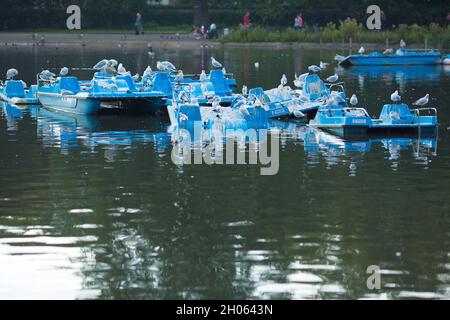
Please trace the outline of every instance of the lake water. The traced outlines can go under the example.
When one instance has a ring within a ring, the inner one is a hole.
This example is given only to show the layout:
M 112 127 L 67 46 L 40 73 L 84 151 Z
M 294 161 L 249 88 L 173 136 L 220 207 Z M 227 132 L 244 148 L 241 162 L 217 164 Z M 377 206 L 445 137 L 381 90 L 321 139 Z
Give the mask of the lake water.
M 405 298 L 450 298 L 450 130 L 449 92 L 450 70 L 441 66 L 374 69 L 355 68 L 337 71 L 349 94 L 356 93 L 362 106 L 375 116 L 397 88 L 407 104 L 430 92 L 432 106 L 438 109 L 440 126 L 437 138 L 416 137 L 384 138 L 347 142 L 293 122 L 276 124 L 281 134 L 279 173 L 273 176 L 260 176 L 260 165 L 176 165 L 171 161 L 172 141 L 163 118 L 129 116 L 76 117 L 33 108 L 20 109 L 3 105 L 0 115 L 0 298 L 117 299 L 232 299 L 279 298 L 283 299 L 364 298 L 388 299 Z M 303 73 L 309 64 L 333 60 L 335 50 L 266 49 L 233 48 L 157 49 L 155 61 L 150 59 L 145 49 L 2 47 L 0 51 L 1 75 L 10 67 L 16 67 L 27 84 L 34 83 L 36 74 L 43 68 L 62 67 L 90 67 L 104 57 L 117 59 L 133 72 L 142 72 L 148 64 L 168 59 L 188 73 L 202 71 L 212 54 L 234 74 L 239 85 L 276 87 L 283 72 L 292 81 L 294 72 Z M 372 265 L 380 266 L 381 288 L 373 291 L 367 288 L 367 268 Z M 91 78 L 90 71 L 73 71 L 76 76 Z M 323 76 L 332 75 L 336 66 L 331 65 Z M 260 61 L 259 71 L 253 66 Z

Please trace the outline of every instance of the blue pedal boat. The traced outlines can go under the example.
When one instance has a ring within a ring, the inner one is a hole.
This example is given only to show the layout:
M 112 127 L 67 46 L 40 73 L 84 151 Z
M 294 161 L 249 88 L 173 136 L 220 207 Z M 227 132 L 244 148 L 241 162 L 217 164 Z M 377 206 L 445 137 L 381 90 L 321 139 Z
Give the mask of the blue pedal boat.
M 122 110 L 133 112 L 155 113 L 163 110 L 162 106 L 164 105 L 163 99 L 166 95 L 161 92 L 148 92 L 139 90 L 134 84 L 133 79 L 129 76 L 119 76 L 109 79 L 94 79 L 87 84 L 84 82 L 80 83 L 76 77 L 66 76 L 55 79 L 43 79 L 38 76 L 37 96 L 44 107 L 54 110 L 79 114 L 97 114 L 104 108 L 118 108 Z
M 368 130 L 372 125 L 372 120 L 365 109 L 361 108 L 343 107 L 339 105 L 327 106 L 320 107 L 314 119 L 310 121 L 310 127 L 318 128 L 343 137 L 352 136 L 359 136 L 366 135 Z
M 24 82 L 20 80 L 9 80 L 0 83 L 0 100 L 10 104 L 17 105 L 35 105 L 40 103 L 36 95 L 37 86 L 33 85 L 27 88 Z
M 423 51 L 409 51 L 403 48 L 398 50 L 394 53 L 385 55 L 385 54 L 378 52 L 373 52 L 369 54 L 360 54 L 347 56 L 346 58 L 339 62 L 340 65 L 345 66 L 357 65 L 362 66 L 375 66 L 398 65 L 434 65 L 441 64 L 441 56 L 439 52 L 435 51 L 431 51 L 427 52 Z
M 403 132 L 408 133 L 408 132 L 426 134 L 433 134 L 436 132 L 438 123 L 437 120 L 437 112 L 436 108 L 426 108 L 410 109 L 404 102 L 399 104 L 387 104 L 383 106 L 381 113 L 378 119 L 373 119 L 372 124 L 367 132 L 370 134 Z

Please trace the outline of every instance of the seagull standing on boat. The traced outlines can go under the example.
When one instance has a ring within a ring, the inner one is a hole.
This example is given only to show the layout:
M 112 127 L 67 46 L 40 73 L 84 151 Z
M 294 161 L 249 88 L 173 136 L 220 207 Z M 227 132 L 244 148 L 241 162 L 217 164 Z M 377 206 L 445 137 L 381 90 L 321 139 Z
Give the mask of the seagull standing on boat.
M 226 69 L 225 68 L 224 66 L 222 69 L 223 74 L 226 75 L 227 73 Z
M 393 54 L 393 49 L 391 48 L 386 49 L 383 53 L 385 55 L 389 55 Z
M 107 59 L 104 59 L 98 62 L 98 63 L 94 65 L 92 69 L 100 71 L 105 69 L 107 67 L 108 61 Z
M 363 47 L 361 47 L 358 52 L 361 56 L 362 55 L 365 53 L 365 48 Z
M 304 84 L 297 75 L 296 73 L 294 76 L 295 81 L 294 79 L 294 86 L 298 88 L 304 87 L 303 86 Z
M 248 93 L 248 89 L 246 85 L 243 85 L 242 89 L 242 93 L 243 95 L 247 95 Z
M 412 104 L 415 106 L 424 106 L 429 103 L 429 94 L 425 94 L 427 95 L 419 99 L 415 102 Z
M 321 71 L 322 69 L 318 66 L 316 65 L 312 65 L 308 67 L 308 70 L 312 72 L 317 73 Z
M 221 98 L 219 96 L 215 96 L 213 99 L 212 104 L 212 110 L 219 113 L 221 112 L 221 104 L 220 106 Z
M 127 70 L 126 69 L 123 65 L 121 62 L 118 66 L 118 70 L 117 68 L 118 74 L 122 75 L 126 75 L 127 74 Z
M 177 82 L 179 82 L 183 80 L 184 76 L 183 71 L 181 70 L 179 70 L 176 75 L 174 79 Z
M 206 74 L 205 70 L 202 70 L 201 74 L 200 75 L 199 80 L 202 82 L 204 82 L 208 80 L 208 78 Z
M 211 57 L 211 63 L 213 67 L 217 69 L 221 69 L 223 67 L 221 63 L 217 61 L 214 57 Z
M 288 82 L 287 78 L 285 74 L 283 74 L 280 80 L 280 83 L 282 87 L 286 86 L 286 85 Z
M 175 66 L 170 62 L 168 61 L 162 61 L 164 62 L 157 61 L 157 69 L 164 72 L 175 72 L 176 70 Z
M 64 68 L 61 68 L 59 75 L 61 76 L 65 76 L 69 73 L 69 69 L 66 67 L 62 67 Z
M 305 114 L 299 110 L 294 110 L 294 111 L 293 113 L 296 118 L 301 118 L 305 117 Z
M 8 80 L 14 80 L 12 79 L 18 75 L 18 73 L 17 69 L 12 68 L 8 70 L 7 69 L 6 78 Z
M 400 44 L 400 48 L 406 48 L 406 42 L 402 39 L 401 38 Z
M 391 96 L 391 98 L 392 102 L 397 103 L 401 101 L 401 95 L 400 97 L 399 93 L 397 89 Z
M 148 67 L 144 70 L 143 77 L 147 77 L 150 76 L 153 72 L 150 66 L 146 66 Z
M 327 63 L 320 61 L 320 64 L 319 65 L 322 70 L 326 69 L 328 67 L 329 63 Z
M 330 83 L 334 83 L 338 81 L 339 78 L 337 74 L 335 74 L 331 76 L 326 79 L 326 81 Z
M 55 80 L 54 79 L 56 75 L 48 70 L 45 70 L 40 73 L 40 78 L 43 80 L 47 80 L 47 81 L 51 80 Z
M 358 103 L 358 99 L 356 95 L 354 93 L 350 99 L 350 104 L 354 106 L 356 106 Z

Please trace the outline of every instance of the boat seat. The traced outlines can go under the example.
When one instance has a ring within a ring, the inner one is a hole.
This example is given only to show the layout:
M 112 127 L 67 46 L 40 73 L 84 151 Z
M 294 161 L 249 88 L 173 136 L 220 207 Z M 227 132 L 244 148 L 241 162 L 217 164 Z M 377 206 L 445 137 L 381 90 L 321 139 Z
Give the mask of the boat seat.
M 76 94 L 77 93 L 81 91 L 81 89 L 77 78 L 75 77 L 61 77 L 59 81 L 59 85 L 61 90 L 65 90 L 70 91 Z
M 411 111 L 407 105 L 402 103 L 403 104 L 390 104 L 384 105 L 382 111 L 380 115 L 380 119 L 387 122 L 396 123 L 414 123 L 416 119 L 415 115 L 411 113 Z
M 15 97 L 20 98 L 24 98 L 25 96 L 25 91 L 23 82 L 19 80 L 8 80 L 10 81 L 6 81 L 5 92 L 6 96 L 9 98 Z
M 211 70 L 210 75 L 210 80 L 214 86 L 215 90 L 215 92 L 219 95 L 224 95 L 231 94 L 232 91 L 228 83 L 228 81 L 224 74 L 222 70 Z
M 253 88 L 249 90 L 249 94 L 252 95 L 252 94 L 259 98 L 263 104 L 268 104 L 271 102 L 272 102 L 269 96 L 264 92 L 263 88 L 259 87 L 255 88 Z
M 162 92 L 166 95 L 168 96 L 172 96 L 172 84 L 171 84 L 167 73 L 165 72 L 157 72 L 155 76 L 153 83 L 153 90 Z
M 309 96 L 311 101 L 312 101 L 325 96 L 328 94 L 328 89 L 325 85 L 323 81 L 315 74 L 306 77 L 305 82 L 304 89 L 305 93 Z
M 127 84 L 130 91 L 137 91 L 133 78 L 129 75 L 124 75 L 126 76 L 117 76 L 116 79 L 119 80 L 124 80 Z

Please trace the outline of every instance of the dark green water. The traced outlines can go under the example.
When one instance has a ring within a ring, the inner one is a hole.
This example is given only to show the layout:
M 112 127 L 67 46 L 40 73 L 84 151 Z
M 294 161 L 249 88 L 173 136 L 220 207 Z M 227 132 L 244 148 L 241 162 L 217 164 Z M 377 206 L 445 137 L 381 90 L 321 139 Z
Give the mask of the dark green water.
M 107 116 L 86 118 L 57 114 L 36 108 L 20 109 L 3 106 L 0 115 L 0 298 L 103 298 L 190 299 L 281 298 L 285 299 L 346 298 L 450 298 L 450 130 L 449 91 L 450 69 L 438 67 L 415 68 L 357 69 L 337 70 L 349 94 L 357 93 L 360 104 L 376 115 L 397 87 L 407 104 L 430 92 L 432 99 L 430 106 L 438 107 L 440 127 L 438 139 L 410 137 L 364 140 L 350 144 L 297 124 L 281 124 L 280 169 L 276 176 L 261 176 L 259 165 L 174 165 L 171 160 L 172 143 L 165 124 L 156 118 Z M 283 72 L 292 80 L 294 71 L 304 72 L 309 64 L 332 60 L 335 51 L 272 49 L 180 49 L 158 50 L 155 60 L 169 59 L 186 72 L 200 72 L 212 54 L 236 75 L 239 85 L 276 87 Z M 142 72 L 151 61 L 145 50 L 59 48 L 5 48 L 0 49 L 1 75 L 10 67 L 16 67 L 25 81 L 31 84 L 41 67 L 90 67 L 103 57 L 119 59 L 129 70 Z M 381 267 L 381 290 L 369 290 L 366 284 L 370 264 Z M 91 77 L 89 72 L 73 73 L 82 77 Z M 253 66 L 257 60 L 262 65 L 258 71 Z M 333 74 L 334 65 L 324 75 Z

